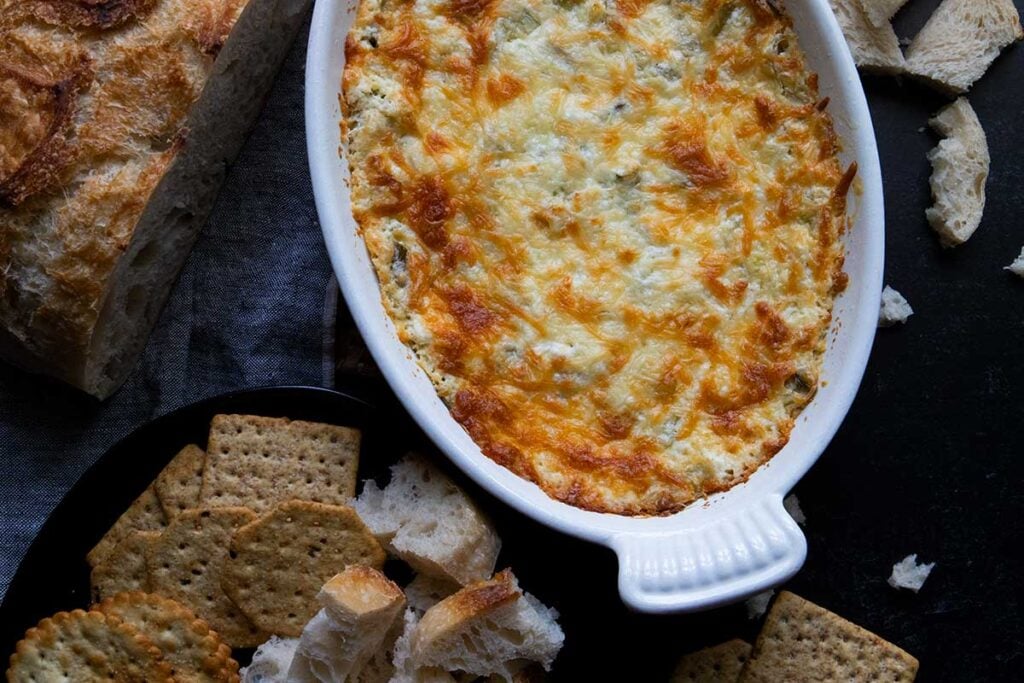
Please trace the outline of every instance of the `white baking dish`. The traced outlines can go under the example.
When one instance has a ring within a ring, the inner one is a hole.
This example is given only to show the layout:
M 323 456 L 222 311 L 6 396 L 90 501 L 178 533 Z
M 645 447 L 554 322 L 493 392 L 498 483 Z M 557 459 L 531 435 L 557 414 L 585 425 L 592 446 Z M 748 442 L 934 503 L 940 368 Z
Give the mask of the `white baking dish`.
M 551 499 L 539 488 L 489 460 L 452 418 L 430 382 L 398 339 L 383 307 L 372 265 L 350 212 L 347 163 L 341 155 L 339 96 L 346 34 L 352 22 L 355 0 L 317 0 L 308 49 L 305 104 L 308 149 L 317 207 L 329 254 L 351 313 L 387 381 L 414 418 L 440 448 L 476 482 L 519 511 L 559 531 L 611 547 L 619 558 L 619 591 L 626 605 L 645 612 L 694 611 L 734 601 L 785 581 L 800 568 L 806 556 L 806 539 L 782 506 L 782 497 L 815 462 L 838 428 L 855 395 L 865 369 L 876 326 L 882 281 L 884 234 L 881 177 L 871 120 L 857 72 L 827 0 L 792 0 L 786 4 L 811 68 L 818 72 L 822 94 L 831 98 L 830 110 L 844 147 L 843 162 L 857 161 L 859 183 L 849 205 L 856 222 L 846 237 L 848 289 L 837 301 L 819 392 L 799 418 L 788 445 L 745 483 L 668 517 L 634 518 L 581 510 Z

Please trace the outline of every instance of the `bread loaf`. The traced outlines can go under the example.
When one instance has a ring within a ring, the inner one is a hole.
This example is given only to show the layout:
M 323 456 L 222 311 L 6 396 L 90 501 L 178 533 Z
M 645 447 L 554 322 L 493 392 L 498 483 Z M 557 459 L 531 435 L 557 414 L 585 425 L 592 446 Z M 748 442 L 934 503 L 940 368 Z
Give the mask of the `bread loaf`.
M 0 357 L 35 371 L 53 375 L 102 398 L 115 391 L 130 371 L 212 204 L 228 163 L 233 159 L 307 10 L 307 0 L 0 0 Z

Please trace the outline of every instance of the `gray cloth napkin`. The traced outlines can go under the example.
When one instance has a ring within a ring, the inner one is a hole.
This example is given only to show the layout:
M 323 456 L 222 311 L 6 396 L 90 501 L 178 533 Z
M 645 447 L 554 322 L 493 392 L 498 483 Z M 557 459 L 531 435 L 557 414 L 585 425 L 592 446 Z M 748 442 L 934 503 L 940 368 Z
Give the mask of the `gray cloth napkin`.
M 229 173 L 214 210 L 151 337 L 143 358 L 123 388 L 103 405 L 57 383 L 0 365 L 0 598 L 6 593 L 16 567 L 45 518 L 79 477 L 111 445 L 143 423 L 180 406 L 233 389 L 280 384 L 332 385 L 333 377 L 334 286 L 315 211 L 308 171 L 303 119 L 303 86 L 306 31 L 297 39 L 245 148 Z

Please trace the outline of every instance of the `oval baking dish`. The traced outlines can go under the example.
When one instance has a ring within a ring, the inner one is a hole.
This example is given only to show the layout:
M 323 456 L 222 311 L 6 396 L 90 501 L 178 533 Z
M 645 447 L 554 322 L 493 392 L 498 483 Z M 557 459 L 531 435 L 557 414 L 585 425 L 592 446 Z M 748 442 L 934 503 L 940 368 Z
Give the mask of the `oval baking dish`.
M 864 372 L 876 327 L 882 281 L 884 234 L 881 179 L 873 129 L 859 77 L 827 0 L 792 0 L 787 7 L 811 70 L 818 72 L 821 94 L 829 98 L 835 129 L 843 144 L 842 163 L 858 163 L 858 183 L 849 203 L 853 226 L 844 237 L 849 288 L 836 300 L 818 394 L 799 416 L 788 444 L 746 482 L 667 517 L 629 517 L 585 511 L 551 499 L 541 489 L 487 458 L 450 414 L 428 378 L 399 339 L 383 305 L 374 270 L 352 215 L 348 187 L 349 166 L 342 155 L 340 95 L 345 39 L 354 18 L 355 0 L 319 0 L 316 4 L 308 50 L 305 107 L 308 149 L 317 207 L 330 257 L 351 313 L 381 371 L 410 414 L 444 452 L 474 480 L 517 510 L 562 532 L 608 546 L 619 555 L 619 593 L 628 606 L 646 612 L 694 611 L 734 601 L 786 580 L 800 568 L 806 556 L 806 538 L 781 505 L 783 496 L 818 458 L 838 428 L 855 395 Z

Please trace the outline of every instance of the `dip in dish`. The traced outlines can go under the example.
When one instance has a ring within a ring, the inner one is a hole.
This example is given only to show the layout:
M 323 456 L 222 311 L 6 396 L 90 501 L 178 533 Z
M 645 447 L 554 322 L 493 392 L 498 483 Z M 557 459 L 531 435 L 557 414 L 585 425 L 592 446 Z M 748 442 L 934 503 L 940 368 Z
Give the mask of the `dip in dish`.
M 585 509 L 626 514 L 666 514 L 742 481 L 786 444 L 795 417 L 815 392 L 835 295 L 845 285 L 841 234 L 846 225 L 845 199 L 855 168 L 841 169 L 832 125 L 786 16 L 766 1 L 583 2 L 364 0 L 348 37 L 343 92 L 353 211 L 374 262 L 387 312 L 455 417 L 490 458 L 537 484 L 554 498 Z

